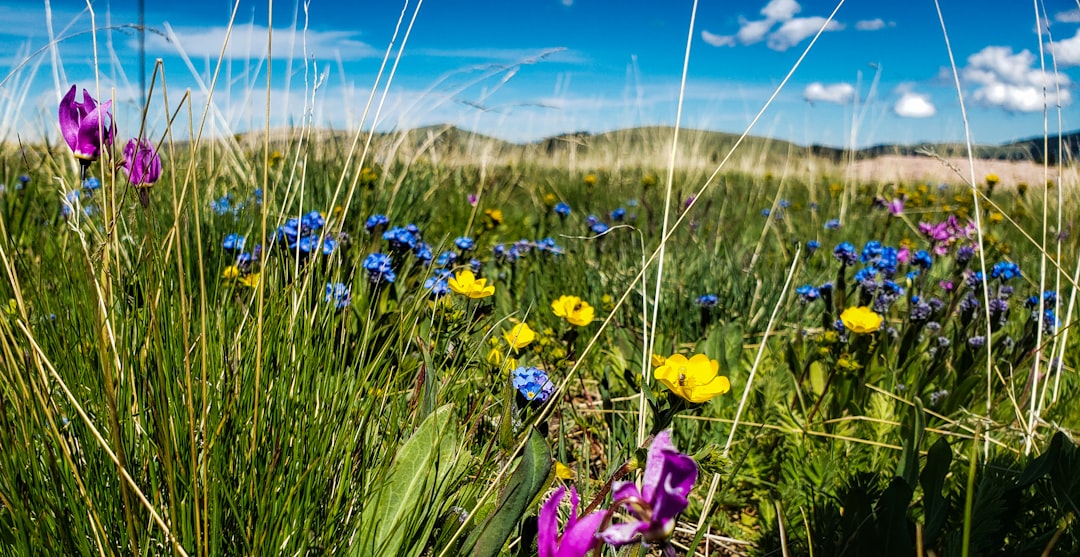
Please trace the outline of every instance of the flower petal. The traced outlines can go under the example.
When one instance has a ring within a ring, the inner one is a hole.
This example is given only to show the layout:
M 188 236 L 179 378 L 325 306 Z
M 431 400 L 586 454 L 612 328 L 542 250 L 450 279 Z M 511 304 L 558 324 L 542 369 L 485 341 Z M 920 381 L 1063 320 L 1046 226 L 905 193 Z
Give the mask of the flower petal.
M 597 539 L 596 534 L 605 517 L 605 511 L 600 510 L 592 513 L 567 526 L 560 541 L 557 553 L 558 557 L 585 557 L 590 550 L 595 546 Z
M 537 537 L 539 557 L 555 557 L 558 553 L 558 533 L 557 512 L 559 504 L 563 498 L 566 491 L 565 487 L 560 487 L 542 506 L 537 523 L 538 533 Z
M 599 537 L 606 543 L 616 546 L 626 545 L 634 542 L 637 535 L 642 532 L 648 529 L 648 524 L 642 521 L 636 520 L 613 524 L 599 533 Z
M 655 491 L 661 482 L 666 460 L 665 453 L 671 453 L 678 454 L 670 438 L 671 430 L 663 430 L 656 435 L 648 451 L 646 466 L 642 483 L 643 498 L 650 503 L 654 500 Z
M 73 84 L 71 88 L 61 101 L 59 106 L 58 117 L 62 133 L 71 150 L 75 150 L 78 142 L 78 136 L 79 124 L 82 114 L 77 103 L 75 101 L 77 86 Z

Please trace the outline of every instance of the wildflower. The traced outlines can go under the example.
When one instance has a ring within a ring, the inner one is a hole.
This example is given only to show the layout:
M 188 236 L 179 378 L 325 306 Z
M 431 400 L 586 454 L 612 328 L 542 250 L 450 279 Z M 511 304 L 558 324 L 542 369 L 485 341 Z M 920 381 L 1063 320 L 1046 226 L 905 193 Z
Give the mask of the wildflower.
M 235 233 L 230 233 L 225 238 L 223 242 L 223 248 L 228 251 L 242 251 L 245 243 L 245 237 Z
M 393 283 L 396 279 L 396 275 L 392 268 L 392 260 L 388 255 L 381 253 L 372 253 L 367 256 L 363 262 L 363 267 L 368 273 L 368 281 L 374 284 Z
M 676 518 L 688 505 L 688 496 L 697 479 L 699 467 L 690 456 L 678 452 L 670 439 L 670 430 L 664 430 L 657 434 L 649 448 L 641 490 L 633 481 L 621 481 L 614 484 L 612 494 L 613 506 L 624 508 L 630 520 L 611 525 L 598 534 L 605 542 L 617 546 L 633 543 L 639 536 L 644 543 L 666 542 L 674 533 Z
M 840 228 L 841 224 L 839 219 L 830 219 L 825 222 L 824 228 L 828 230 L 835 230 Z
M 665 365 L 666 359 L 665 357 L 659 354 L 651 354 L 650 360 L 653 367 L 660 367 Z
M 599 510 L 583 517 L 577 517 L 579 502 L 577 491 L 571 487 L 571 512 L 560 536 L 558 525 L 558 506 L 565 496 L 566 488 L 561 486 L 543 505 L 539 514 L 537 525 L 538 534 L 537 541 L 539 557 L 585 557 L 592 548 L 597 544 L 596 533 L 605 517 L 605 511 Z
M 1005 282 L 1013 278 L 1020 276 L 1020 270 L 1018 265 L 1014 262 L 1002 261 L 994 265 L 991 271 L 991 277 L 1002 280 L 1000 282 Z
M 102 148 L 111 145 L 115 131 L 111 111 L 111 100 L 98 105 L 84 88 L 83 93 L 83 102 L 75 101 L 77 86 L 73 85 L 60 102 L 58 114 L 60 127 L 63 135 L 74 155 L 80 161 L 84 179 L 87 168 L 91 162 L 97 159 Z
M 703 403 L 730 390 L 730 383 L 727 377 L 718 375 L 719 363 L 703 354 L 698 354 L 688 359 L 679 353 L 667 358 L 663 365 L 654 370 L 654 377 L 674 393 L 687 401 L 694 403 Z
M 584 181 L 585 185 L 591 187 L 595 185 L 598 181 L 598 177 L 594 174 L 590 173 L 584 177 Z
M 379 229 L 383 228 L 389 224 L 389 218 L 383 214 L 374 214 L 369 216 L 365 223 L 365 230 L 370 233 L 372 233 Z
M 221 197 L 212 201 L 211 206 L 212 210 L 218 215 L 224 215 L 235 211 L 232 206 L 232 194 L 226 193 Z
M 160 158 L 149 141 L 145 139 L 141 140 L 131 139 L 124 147 L 124 169 L 128 176 L 130 182 L 138 189 L 140 203 L 145 209 L 149 204 L 149 190 L 160 177 L 162 170 Z
M 554 313 L 557 317 L 561 317 L 567 320 L 570 324 L 581 327 L 589 324 L 593 321 L 594 315 L 594 308 L 580 298 L 575 296 L 567 296 L 565 295 L 552 302 L 551 306 Z
M 413 252 L 416 258 L 426 264 L 431 262 L 434 257 L 429 245 L 424 242 L 419 242 L 413 247 Z
M 998 175 L 994 173 L 990 173 L 985 176 L 985 181 L 987 185 L 990 189 L 994 188 L 1000 181 L 1000 179 Z
M 438 256 L 435 261 L 436 265 L 440 267 L 447 267 L 451 265 L 458 257 L 458 253 L 451 251 L 445 251 Z
M 800 297 L 800 301 L 805 304 L 815 301 L 820 297 L 820 291 L 812 285 L 805 285 L 797 288 L 795 293 Z
M 469 251 L 475 247 L 475 241 L 471 238 L 465 236 L 461 236 L 454 240 L 454 244 L 462 251 Z
M 525 322 L 514 325 L 509 331 L 504 333 L 504 337 L 509 345 L 516 350 L 520 350 L 526 347 L 536 339 L 536 333 Z
M 718 296 L 715 294 L 705 294 L 698 297 L 695 303 L 699 306 L 705 308 L 712 308 L 718 306 Z
M 601 222 L 597 222 L 591 226 L 590 229 L 593 233 L 598 234 L 602 234 L 608 231 L 609 227 L 605 223 Z
M 325 292 L 324 301 L 330 304 L 333 304 L 335 308 L 339 310 L 344 309 L 350 305 L 351 301 L 351 295 L 349 287 L 343 283 L 339 282 L 335 283 L 327 283 Z
M 843 266 L 850 266 L 854 264 L 856 260 L 855 247 L 849 242 L 844 242 L 839 244 L 834 248 L 833 255 Z
M 560 202 L 555 205 L 554 211 L 561 217 L 567 217 L 571 212 L 571 207 L 564 202 Z
M 499 209 L 490 208 L 483 211 L 488 220 L 488 225 L 491 229 L 501 224 L 504 220 L 503 212 Z
M 654 174 L 648 174 L 642 177 L 642 186 L 647 188 L 654 186 L 658 183 L 658 177 Z
M 807 256 L 813 255 L 820 247 L 820 242 L 816 240 L 811 240 L 806 243 Z
M 260 273 L 251 273 L 240 278 L 239 281 L 240 284 L 251 288 L 257 288 L 260 278 Z
M 407 228 L 399 227 L 395 227 L 383 233 L 383 239 L 388 241 L 389 245 L 390 251 L 401 253 L 411 251 L 415 246 L 419 240 L 415 234 Z
M 320 230 L 325 225 L 325 218 L 319 211 L 311 211 L 301 217 L 300 222 L 301 232 L 306 234 Z
M 899 216 L 903 213 L 905 198 L 893 198 L 887 205 L 887 209 L 891 216 Z
M 452 276 L 451 272 L 443 269 L 438 269 L 434 271 L 433 276 L 427 278 L 422 286 L 430 291 L 433 296 L 438 297 L 446 295 L 449 291 L 448 279 Z
M 769 208 L 763 208 L 760 212 L 762 217 L 769 217 L 771 214 L 771 209 Z
M 379 177 L 378 173 L 369 167 L 365 167 L 361 169 L 359 180 L 361 185 L 367 187 L 372 187 L 377 181 Z
M 561 462 L 557 461 L 555 463 L 555 477 L 562 480 L 570 480 L 574 479 L 575 475 L 574 471 L 570 468 Z
M 544 370 L 534 367 L 519 367 L 511 373 L 511 383 L 526 400 L 530 401 L 544 402 L 553 394 L 555 387 Z
M 864 306 L 846 308 L 841 314 L 840 319 L 847 330 L 859 334 L 872 333 L 880 329 L 883 322 L 883 318 L 868 307 Z
M 487 279 L 477 279 L 472 270 L 466 269 L 460 272 L 455 276 L 448 280 L 448 287 L 455 292 L 466 296 L 473 299 L 479 299 L 488 297 L 494 294 L 495 290 L 494 285 L 487 285 Z
M 550 208 L 554 206 L 558 200 L 557 196 L 551 192 L 546 192 L 543 197 L 543 201 L 544 205 Z
M 467 197 L 467 201 L 469 205 L 475 207 L 478 203 L 479 199 L 477 195 L 472 193 L 470 193 Z
M 625 218 L 626 210 L 621 207 L 614 210 L 610 213 L 610 219 L 616 222 L 622 221 Z
M 925 250 L 918 250 L 911 258 L 911 264 L 924 270 L 929 270 L 932 265 L 932 256 Z
M 89 177 L 83 181 L 83 188 L 91 193 L 101 188 L 101 183 L 99 179 L 95 177 Z

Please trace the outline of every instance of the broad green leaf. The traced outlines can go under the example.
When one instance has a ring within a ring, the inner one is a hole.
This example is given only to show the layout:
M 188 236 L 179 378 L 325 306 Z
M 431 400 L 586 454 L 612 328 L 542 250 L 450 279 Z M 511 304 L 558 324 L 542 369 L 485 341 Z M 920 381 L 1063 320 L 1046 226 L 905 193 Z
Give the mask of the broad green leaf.
M 452 404 L 441 407 L 427 417 L 413 435 L 400 449 L 378 494 L 363 511 L 361 527 L 364 531 L 361 539 L 367 541 L 354 547 L 354 554 L 395 556 L 418 554 L 433 527 L 449 487 L 460 472 L 457 425 L 453 419 Z
M 531 433 L 518 464 L 500 495 L 498 503 L 494 511 L 477 526 L 468 537 L 460 553 L 479 557 L 493 557 L 499 553 L 527 511 L 530 504 L 544 488 L 552 465 L 552 457 L 547 443 L 539 433 L 534 430 Z
M 950 446 L 944 438 L 939 438 L 929 450 L 925 464 L 920 476 L 920 483 L 923 490 L 924 522 L 924 541 L 929 547 L 935 541 L 945 524 L 949 509 L 949 504 L 946 496 L 942 491 L 951 464 L 952 454 Z

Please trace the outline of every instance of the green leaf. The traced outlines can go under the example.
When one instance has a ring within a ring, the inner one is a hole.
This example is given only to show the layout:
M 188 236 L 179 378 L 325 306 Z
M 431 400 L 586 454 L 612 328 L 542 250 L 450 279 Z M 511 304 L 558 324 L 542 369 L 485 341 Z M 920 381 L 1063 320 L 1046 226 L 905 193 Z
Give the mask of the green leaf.
M 904 479 L 912 487 L 916 485 L 919 471 L 919 449 L 925 433 L 925 416 L 920 399 L 914 398 L 915 405 L 902 427 L 902 432 L 904 439 L 902 456 L 897 468 L 896 475 Z
M 821 361 L 815 361 L 810 364 L 810 371 L 809 375 L 811 388 L 813 389 L 814 394 L 820 396 L 824 394 L 827 382 L 827 374 L 826 367 Z
M 458 459 L 458 432 L 456 423 L 453 419 L 452 405 L 448 404 L 441 407 L 427 417 L 412 436 L 400 449 L 377 496 L 364 508 L 361 521 L 362 537 L 367 543 L 360 543 L 354 549 L 356 554 L 397 556 L 401 555 L 418 554 L 434 526 L 434 519 L 439 515 L 435 510 L 442 507 L 449 487 L 458 476 L 464 463 Z
M 951 449 L 947 441 L 943 438 L 939 438 L 930 449 L 927 456 L 926 463 L 920 475 L 920 483 L 923 490 L 924 521 L 924 541 L 927 546 L 932 546 L 945 524 L 949 509 L 949 503 L 943 491 L 945 480 L 950 468 L 952 457 Z
M 499 498 L 499 502 L 494 511 L 470 533 L 459 554 L 477 557 L 486 557 L 498 555 L 515 528 L 527 511 L 530 504 L 545 487 L 552 465 L 552 456 L 545 439 L 534 429 L 530 435 L 519 462 Z

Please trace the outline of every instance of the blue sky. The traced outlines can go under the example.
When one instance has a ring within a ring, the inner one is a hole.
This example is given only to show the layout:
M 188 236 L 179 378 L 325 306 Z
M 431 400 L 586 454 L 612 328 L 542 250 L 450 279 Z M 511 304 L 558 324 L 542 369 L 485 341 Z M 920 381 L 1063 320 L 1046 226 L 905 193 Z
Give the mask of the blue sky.
M 420 8 L 377 124 L 381 130 L 445 122 L 518 142 L 571 131 L 600 132 L 623 127 L 672 123 L 693 1 L 509 0 L 426 0 Z M 784 78 L 820 27 L 826 29 L 751 133 L 807 144 L 859 145 L 963 139 L 960 106 L 940 23 L 933 2 L 845 2 L 829 25 L 824 24 L 837 3 L 803 0 L 700 3 L 693 33 L 683 126 L 741 133 Z M 317 126 L 356 127 L 404 5 L 399 2 L 310 0 L 306 6 L 292 1 L 273 2 L 273 58 L 265 61 L 269 3 L 241 0 L 215 99 L 215 131 L 264 127 L 266 70 L 270 68 L 272 125 L 311 119 Z M 998 143 L 1042 134 L 1045 85 L 1050 131 L 1078 129 L 1072 84 L 1080 77 L 1080 12 L 1075 1 L 1046 1 L 1041 37 L 1033 4 L 989 0 L 978 3 L 943 2 L 942 10 L 956 60 L 975 142 Z M 74 82 L 95 92 L 91 18 L 84 1 L 52 0 L 52 25 L 59 40 L 51 51 L 44 2 L 7 1 L 0 8 L 0 68 L 7 77 L 0 89 L 0 139 L 56 133 L 51 122 L 59 95 Z M 162 58 L 171 103 L 191 87 L 196 108 L 202 106 L 234 2 L 227 0 L 194 0 L 182 3 L 146 0 L 148 59 Z M 94 1 L 102 95 L 116 98 L 118 122 L 133 121 L 138 97 L 137 0 Z M 417 3 L 407 5 L 406 26 Z M 1040 71 L 1040 43 L 1047 72 Z M 404 25 L 394 48 L 403 43 Z M 163 127 L 160 116 L 150 126 Z

